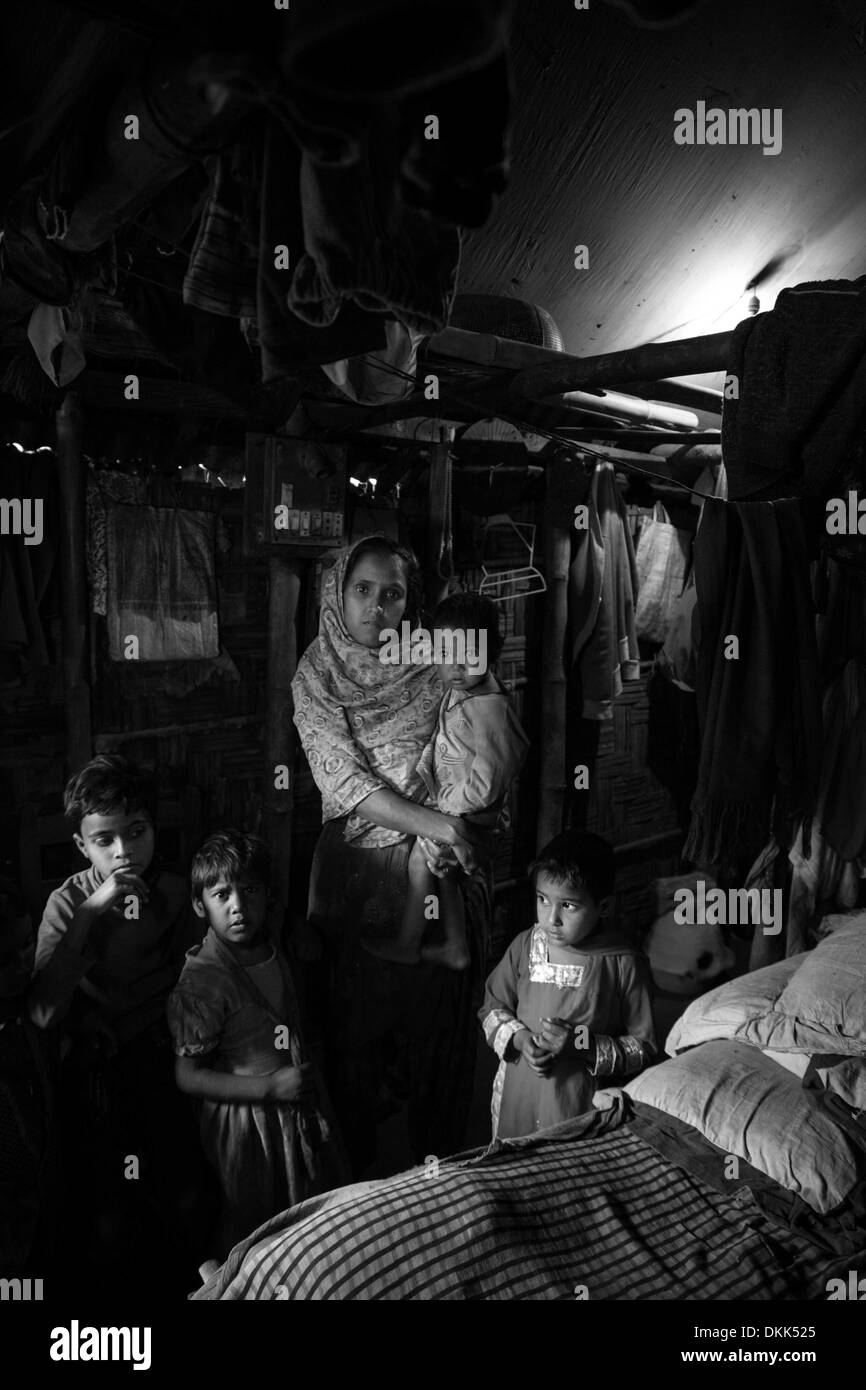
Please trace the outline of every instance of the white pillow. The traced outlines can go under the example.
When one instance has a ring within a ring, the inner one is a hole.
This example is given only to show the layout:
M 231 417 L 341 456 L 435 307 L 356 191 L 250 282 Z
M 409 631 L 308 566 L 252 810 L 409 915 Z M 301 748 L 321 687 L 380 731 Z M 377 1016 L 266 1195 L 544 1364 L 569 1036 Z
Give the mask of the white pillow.
M 813 953 L 807 952 L 784 960 L 721 985 L 693 1001 L 673 1026 L 666 1041 L 666 1052 L 672 1056 L 711 1040 L 731 1039 L 761 1046 L 751 1035 L 754 1029 L 766 1026 L 766 1019 L 774 1016 L 777 1005 L 795 974 Z M 813 1050 L 795 1052 L 766 1047 L 760 1049 L 775 1062 L 797 1077 L 802 1085 L 830 1091 L 855 1110 L 866 1110 L 866 1057 L 844 1055 L 834 1052 L 829 1038 L 815 1047 L 816 1038 L 811 1034 Z M 838 931 L 853 924 L 853 917 L 847 914 L 844 920 L 834 927 Z M 858 914 L 858 922 L 862 924 L 865 916 Z
M 844 1056 L 866 1056 L 866 925 L 859 915 L 823 940 L 805 956 L 783 991 L 764 1013 L 754 1018 L 744 1026 L 738 1035 L 760 1047 L 789 1052 L 826 1053 Z
M 648 1070 L 623 1087 L 635 1099 L 688 1123 L 723 1151 L 719 1159 L 722 1175 L 725 1154 L 738 1156 L 802 1199 L 819 1214 L 831 1213 L 845 1201 L 858 1181 L 858 1168 L 866 1173 L 866 1129 L 861 1150 L 832 1116 L 821 1093 L 802 1088 L 800 1082 L 758 1049 L 741 1042 L 719 1041 L 708 1042 Z
M 665 1046 L 667 1053 L 672 1056 L 706 1041 L 736 1037 L 743 1027 L 772 1009 L 795 972 L 806 958 L 806 952 L 773 964 L 720 985 L 694 1000 L 675 1023 L 668 1036 Z

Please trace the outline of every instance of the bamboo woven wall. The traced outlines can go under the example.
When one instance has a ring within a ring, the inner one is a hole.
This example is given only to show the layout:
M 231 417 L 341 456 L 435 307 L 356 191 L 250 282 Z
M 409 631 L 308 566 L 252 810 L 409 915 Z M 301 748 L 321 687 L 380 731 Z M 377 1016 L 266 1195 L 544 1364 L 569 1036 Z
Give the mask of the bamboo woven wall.
M 677 873 L 679 867 L 680 833 L 673 799 L 647 766 L 649 716 L 648 687 L 652 663 L 642 663 L 640 680 L 624 685 L 623 694 L 615 700 L 613 720 L 600 723 L 597 759 L 590 771 L 590 792 L 586 828 L 607 838 L 618 850 L 616 905 L 617 920 L 626 930 L 639 932 L 655 918 L 655 897 L 651 884 L 656 877 Z M 671 834 L 671 841 L 629 853 L 628 846 L 665 834 Z
M 614 703 L 614 718 L 610 721 L 601 721 L 597 761 L 590 775 L 591 792 L 587 828 L 612 840 L 615 845 L 623 845 L 677 828 L 676 810 L 670 794 L 657 780 L 647 766 L 648 725 L 649 721 L 648 687 L 651 667 L 642 664 L 640 680 L 624 684 L 623 693 Z

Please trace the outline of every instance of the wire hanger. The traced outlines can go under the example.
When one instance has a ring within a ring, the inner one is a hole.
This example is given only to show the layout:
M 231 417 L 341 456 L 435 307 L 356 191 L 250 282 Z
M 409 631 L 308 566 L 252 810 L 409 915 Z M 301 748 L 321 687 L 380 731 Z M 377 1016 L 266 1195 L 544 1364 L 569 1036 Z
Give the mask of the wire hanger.
M 498 603 L 513 599 L 521 599 L 546 591 L 547 587 L 544 577 L 534 565 L 534 549 L 536 525 L 527 523 L 516 523 L 506 514 L 497 514 L 488 518 L 485 528 L 481 568 L 482 578 L 478 591 Z M 489 568 L 496 558 L 488 553 L 488 542 L 491 531 L 504 532 L 513 543 L 512 531 L 516 537 L 519 551 L 526 550 L 526 563 L 516 566 L 493 569 Z

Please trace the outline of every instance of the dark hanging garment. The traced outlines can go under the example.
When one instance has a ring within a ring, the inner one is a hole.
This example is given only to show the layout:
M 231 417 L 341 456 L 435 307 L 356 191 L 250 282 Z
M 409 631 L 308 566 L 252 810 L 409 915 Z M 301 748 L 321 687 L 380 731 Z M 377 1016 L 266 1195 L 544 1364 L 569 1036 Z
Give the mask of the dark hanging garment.
M 255 325 L 254 334 L 261 351 L 263 381 L 268 382 L 308 367 L 381 349 L 385 342 L 385 325 L 381 314 L 367 311 L 347 300 L 328 324 L 305 322 L 289 308 L 288 295 L 294 271 L 306 253 L 299 190 L 302 152 L 273 117 L 260 120 L 247 122 L 240 138 L 211 161 L 211 185 L 184 280 L 183 301 L 213 314 L 237 318 Z M 284 246 L 288 267 L 278 264 L 276 248 Z
M 722 417 L 722 445 L 731 500 L 754 498 L 771 499 L 802 492 L 827 497 L 844 468 L 846 455 L 866 426 L 866 275 L 855 281 L 809 282 L 780 292 L 773 311 L 743 320 L 734 331 L 727 373 L 737 379 L 738 399 L 725 399 Z
M 815 810 L 820 765 L 821 725 L 817 654 L 809 580 L 809 563 L 800 505 L 795 499 L 771 503 L 728 504 L 712 498 L 706 500 L 695 544 L 695 569 L 701 636 L 697 667 L 697 698 L 702 741 L 698 782 L 692 805 L 692 823 L 683 856 L 695 863 L 716 865 L 720 873 L 741 871 L 767 841 L 774 796 L 779 814 L 811 816 Z M 730 656 L 732 637 L 738 638 L 738 656 Z
M 395 126 L 399 112 L 382 110 L 357 139 L 358 155 L 353 164 L 323 164 L 304 152 L 301 163 L 300 194 L 305 252 L 295 269 L 289 289 L 288 307 L 299 319 L 320 329 L 333 324 L 345 304 L 354 304 L 365 310 L 394 316 L 407 327 L 421 333 L 435 333 L 446 325 L 456 288 L 461 241 L 457 230 L 403 203 L 398 197 L 397 178 L 400 151 Z
M 842 860 L 851 860 L 866 854 L 866 667 L 852 659 L 826 693 L 824 707 L 824 744 L 818 816 L 826 841 Z

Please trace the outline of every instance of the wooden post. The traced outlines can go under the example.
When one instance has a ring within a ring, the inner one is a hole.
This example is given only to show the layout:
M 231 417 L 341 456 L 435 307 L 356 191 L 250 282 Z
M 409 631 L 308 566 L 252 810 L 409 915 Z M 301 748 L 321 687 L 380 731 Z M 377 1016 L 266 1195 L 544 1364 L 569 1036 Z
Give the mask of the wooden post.
M 92 755 L 90 688 L 87 681 L 87 651 L 88 607 L 86 575 L 85 467 L 82 452 L 80 404 L 76 393 L 68 393 L 56 415 L 58 481 L 60 496 L 60 557 L 62 624 L 61 630 L 63 682 L 67 733 L 67 765 L 70 772 L 79 769 Z
M 567 460 L 553 459 L 548 466 L 547 487 L 543 512 L 544 568 L 547 584 L 544 613 L 542 663 L 542 732 L 537 845 L 539 849 L 563 829 L 566 785 L 566 690 L 565 645 L 568 611 L 568 578 L 571 554 L 572 496 L 575 492 L 573 465 Z
M 428 558 L 426 590 L 425 597 L 431 614 L 437 605 L 446 595 L 448 588 L 448 578 L 440 575 L 438 571 L 440 556 L 444 558 L 446 568 L 451 566 L 453 558 L 452 548 L 453 544 L 452 525 L 450 439 L 452 431 L 443 429 L 444 440 L 431 447 L 428 497 L 429 505 L 427 542 L 428 546 Z
M 273 857 L 272 891 L 281 903 L 288 904 L 294 791 L 296 737 L 292 719 L 293 709 L 291 681 L 297 667 L 297 614 L 301 572 L 299 561 L 273 555 L 269 561 L 269 595 L 265 753 L 265 778 L 266 838 Z

